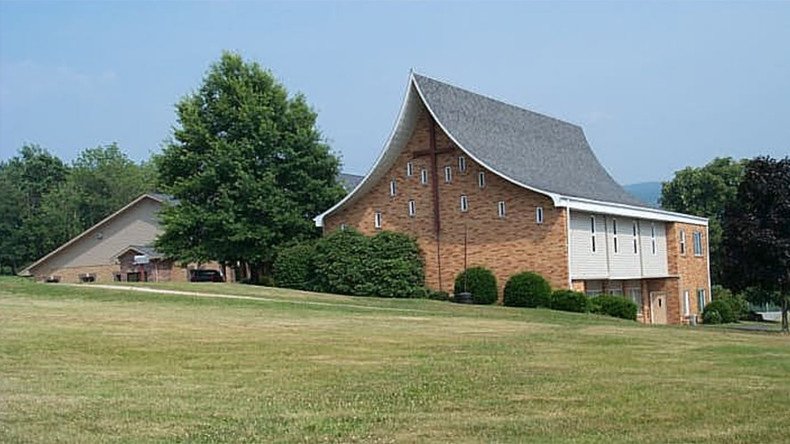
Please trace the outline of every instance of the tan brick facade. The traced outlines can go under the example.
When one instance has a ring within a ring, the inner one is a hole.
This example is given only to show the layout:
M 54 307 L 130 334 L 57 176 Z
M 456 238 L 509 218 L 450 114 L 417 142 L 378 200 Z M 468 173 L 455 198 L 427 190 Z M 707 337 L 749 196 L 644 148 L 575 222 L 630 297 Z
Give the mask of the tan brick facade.
M 676 316 L 671 323 L 684 323 L 688 322 L 682 311 L 684 292 L 688 290 L 690 304 L 689 311 L 691 315 L 701 315 L 702 311 L 698 302 L 698 291 L 703 290 L 706 303 L 711 300 L 711 290 L 709 280 L 708 235 L 706 226 L 681 223 L 669 223 L 667 228 L 668 269 L 670 275 L 677 276 L 676 296 L 674 304 L 677 308 Z M 702 248 L 701 254 L 694 254 L 694 232 L 700 233 Z M 685 251 L 681 253 L 681 230 L 685 235 Z
M 431 288 L 452 291 L 455 276 L 464 268 L 464 234 L 467 233 L 467 261 L 469 266 L 484 265 L 495 273 L 501 291 L 509 277 L 521 271 L 535 271 L 546 277 L 555 288 L 568 288 L 568 276 L 566 209 L 555 207 L 548 197 L 519 187 L 501 178 L 464 155 L 439 128 L 436 132 L 438 150 L 450 148 L 450 152 L 438 155 L 437 164 L 441 229 L 438 243 L 434 233 L 434 219 L 430 160 L 428 156 L 414 157 L 414 152 L 428 148 L 430 117 L 423 112 L 406 147 L 389 171 L 371 190 L 355 202 L 326 217 L 324 223 L 325 233 L 345 224 L 369 235 L 378 231 L 374 225 L 375 212 L 380 211 L 382 215 L 382 229 L 407 233 L 417 238 L 426 260 L 426 284 Z M 468 212 L 461 212 L 460 199 L 463 194 L 468 197 Z M 536 207 L 543 207 L 544 220 L 542 224 L 536 223 Z M 499 201 L 505 201 L 506 215 L 500 219 L 497 206 Z M 415 202 L 416 216 L 409 216 L 408 204 L 411 199 Z M 452 180 L 446 183 L 444 170 L 448 165 L 452 170 Z M 481 188 L 478 183 L 478 172 L 485 173 L 485 186 Z M 466 172 L 459 171 L 459 159 L 465 156 Z M 421 184 L 421 172 L 428 169 L 428 183 Z M 390 181 L 396 180 L 396 194 L 390 197 Z M 408 161 L 413 165 L 413 176 L 406 176 Z

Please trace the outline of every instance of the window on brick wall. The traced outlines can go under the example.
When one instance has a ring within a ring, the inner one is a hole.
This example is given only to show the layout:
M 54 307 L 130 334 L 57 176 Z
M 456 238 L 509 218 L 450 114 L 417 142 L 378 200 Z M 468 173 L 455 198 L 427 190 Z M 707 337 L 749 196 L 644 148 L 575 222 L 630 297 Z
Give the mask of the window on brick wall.
M 408 205 L 408 213 L 410 217 L 414 217 L 416 214 L 416 205 L 414 200 L 409 200 Z
M 702 313 L 703 310 L 706 304 L 706 302 L 705 289 L 698 289 L 697 291 L 698 305 L 698 313 Z
M 346 231 L 347 229 L 347 224 L 343 223 L 341 224 L 340 225 L 340 230 L 342 231 Z
M 380 212 L 376 212 L 374 216 L 374 226 L 377 230 L 382 228 L 382 213 Z
M 506 206 L 505 201 L 499 201 L 498 204 L 498 216 L 503 219 L 506 215 Z
M 448 183 L 452 182 L 452 167 L 450 166 L 446 166 L 444 170 L 445 176 L 445 182 Z
M 689 316 L 690 314 L 690 297 L 689 292 L 688 290 L 684 290 L 683 305 L 684 316 Z
M 702 256 L 703 252 L 702 239 L 702 233 L 700 232 L 694 232 L 693 235 L 693 241 L 694 255 L 697 256 Z
M 413 164 L 412 162 L 408 162 L 406 165 L 406 176 L 409 177 L 413 176 Z
M 679 235 L 679 245 L 680 253 L 681 255 L 685 255 L 686 251 L 686 239 L 685 232 L 684 230 L 680 230 Z
M 390 183 L 390 196 L 395 196 L 397 192 L 397 183 L 395 179 L 392 179 Z
M 543 207 L 537 207 L 536 210 L 536 223 L 538 224 L 542 224 L 544 220 Z
M 590 218 L 590 222 L 591 244 L 591 250 L 594 254 L 596 251 L 596 229 L 595 216 L 591 216 Z
M 428 182 L 428 173 L 427 169 L 421 169 L 420 174 L 420 180 L 422 184 L 427 184 Z
M 460 156 L 458 159 L 459 172 L 465 172 L 467 167 L 466 163 L 466 159 L 465 156 Z
M 466 195 L 461 195 L 460 198 L 460 211 L 463 212 L 467 212 L 468 210 L 468 199 Z
M 479 172 L 478 175 L 478 184 L 479 188 L 484 188 L 486 184 L 485 176 L 485 172 Z

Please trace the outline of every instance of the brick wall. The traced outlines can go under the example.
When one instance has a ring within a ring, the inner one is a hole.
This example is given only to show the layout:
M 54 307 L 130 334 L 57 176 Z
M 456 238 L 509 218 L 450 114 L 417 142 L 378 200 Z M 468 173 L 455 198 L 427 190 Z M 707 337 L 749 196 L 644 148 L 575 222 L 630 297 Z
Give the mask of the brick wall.
M 434 231 L 434 225 L 430 162 L 429 156 L 413 158 L 415 151 L 429 149 L 429 117 L 424 110 L 407 145 L 386 175 L 365 195 L 324 219 L 325 232 L 329 232 L 345 224 L 369 235 L 378 231 L 374 226 L 374 214 L 379 210 L 382 214 L 382 229 L 407 233 L 417 238 L 426 260 L 426 284 L 431 288 L 451 291 L 455 277 L 464 267 L 464 233 L 467 232 L 467 260 L 469 266 L 482 265 L 495 272 L 501 292 L 508 277 L 525 270 L 535 271 L 546 277 L 555 288 L 568 288 L 568 278 L 566 226 L 566 211 L 562 208 L 555 208 L 549 198 L 517 186 L 495 175 L 466 156 L 466 172 L 459 171 L 459 156 L 465 156 L 437 126 L 436 133 L 438 150 L 450 148 L 450 152 L 438 155 L 437 164 L 441 229 L 438 243 Z M 534 216 L 537 206 L 544 208 L 544 223 L 537 224 Z M 505 201 L 507 214 L 504 218 L 499 218 L 497 206 L 498 201 Z M 460 210 L 460 195 L 467 195 L 469 208 L 464 214 Z M 408 200 L 415 200 L 416 216 L 410 218 L 408 211 Z M 420 184 L 421 169 L 429 170 L 428 184 Z M 444 172 L 446 166 L 452 167 L 452 181 L 446 184 Z M 390 197 L 390 182 L 393 178 L 397 182 L 397 194 Z M 478 187 L 478 175 L 481 171 L 485 173 L 485 188 Z M 406 177 L 407 162 L 413 163 L 413 176 Z
M 667 230 L 668 269 L 670 275 L 678 276 L 677 292 L 674 298 L 678 307 L 677 322 L 672 323 L 688 322 L 682 316 L 682 300 L 684 291 L 689 290 L 690 314 L 701 314 L 697 299 L 697 292 L 700 288 L 705 290 L 706 301 L 710 301 L 711 291 L 709 284 L 708 251 L 708 239 L 706 226 L 681 223 L 667 223 Z M 702 236 L 702 255 L 698 256 L 694 254 L 693 232 L 700 232 Z M 685 232 L 685 252 L 681 254 L 680 241 L 680 234 L 681 230 Z

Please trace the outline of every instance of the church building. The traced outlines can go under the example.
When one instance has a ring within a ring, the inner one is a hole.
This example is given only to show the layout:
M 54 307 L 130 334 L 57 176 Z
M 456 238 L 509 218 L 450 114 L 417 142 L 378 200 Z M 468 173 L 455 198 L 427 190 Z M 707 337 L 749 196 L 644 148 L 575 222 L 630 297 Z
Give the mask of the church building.
M 632 299 L 640 307 L 639 320 L 646 323 L 686 323 L 699 317 L 710 295 L 707 219 L 665 211 L 646 205 L 626 192 L 599 163 L 579 126 L 521 108 L 420 75 L 412 74 L 395 128 L 371 170 L 345 198 L 314 220 L 325 232 L 350 227 L 369 235 L 385 229 L 415 236 L 425 257 L 426 284 L 433 289 L 451 291 L 455 276 L 464 269 L 465 255 L 468 266 L 484 266 L 495 273 L 501 291 L 510 275 L 533 270 L 546 278 L 554 289 L 569 288 L 592 295 L 613 294 Z

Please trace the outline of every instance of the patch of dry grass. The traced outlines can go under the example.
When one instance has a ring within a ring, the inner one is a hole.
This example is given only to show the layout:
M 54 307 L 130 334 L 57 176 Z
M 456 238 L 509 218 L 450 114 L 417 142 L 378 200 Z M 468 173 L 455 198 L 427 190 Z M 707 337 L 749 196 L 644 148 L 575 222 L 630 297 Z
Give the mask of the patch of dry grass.
M 219 300 L 34 284 L 0 279 L 0 442 L 138 442 L 142 441 L 241 442 L 329 441 L 334 442 L 524 442 L 786 442 L 789 434 L 779 418 L 790 417 L 790 343 L 786 337 L 673 327 L 649 327 L 595 316 L 498 307 L 469 307 L 429 301 L 356 298 L 229 285 L 171 285 L 167 288 L 265 297 L 274 301 Z M 327 305 L 290 304 L 291 299 L 331 303 Z M 397 308 L 388 312 L 367 307 Z

